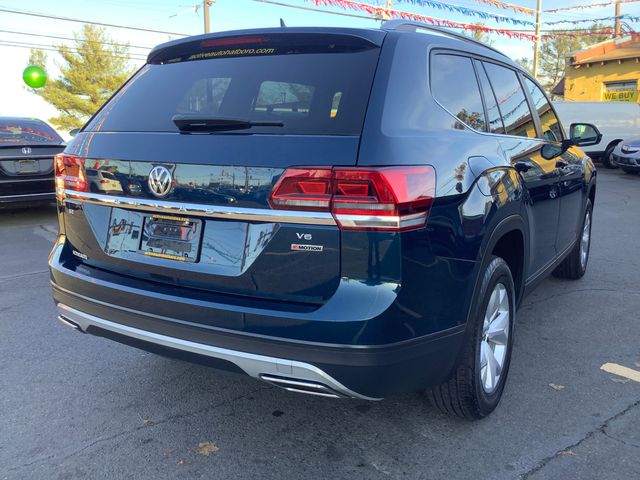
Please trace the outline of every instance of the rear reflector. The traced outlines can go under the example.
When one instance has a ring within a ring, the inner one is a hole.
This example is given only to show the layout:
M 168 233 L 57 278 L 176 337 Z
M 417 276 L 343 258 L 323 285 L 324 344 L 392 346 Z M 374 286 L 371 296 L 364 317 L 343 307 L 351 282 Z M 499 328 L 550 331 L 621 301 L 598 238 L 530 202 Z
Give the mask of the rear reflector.
M 84 192 L 89 191 L 88 185 L 85 172 L 85 159 L 81 157 L 62 153 L 55 156 L 55 177 L 56 195 L 57 199 L 61 201 L 65 198 L 65 190 L 70 190 Z
M 298 167 L 287 169 L 274 187 L 269 199 L 270 206 L 275 209 L 319 211 L 331 212 L 341 229 L 370 230 L 386 230 L 393 231 L 417 229 L 425 226 L 427 218 L 435 193 L 435 170 L 429 166 L 405 166 L 401 167 L 367 168 L 350 168 L 334 167 L 302 168 Z

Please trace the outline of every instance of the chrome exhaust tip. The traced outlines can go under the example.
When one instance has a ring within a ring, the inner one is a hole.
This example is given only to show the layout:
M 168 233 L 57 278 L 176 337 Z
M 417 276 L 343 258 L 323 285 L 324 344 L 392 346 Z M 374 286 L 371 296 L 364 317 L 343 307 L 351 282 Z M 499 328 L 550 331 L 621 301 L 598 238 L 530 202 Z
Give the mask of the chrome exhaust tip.
M 60 322 L 66 326 L 78 331 L 82 331 L 77 323 L 76 323 L 61 315 L 57 317 Z
M 301 393 L 331 398 L 348 398 L 320 383 L 304 380 L 281 377 L 265 374 L 260 374 L 259 378 L 273 385 L 291 392 Z

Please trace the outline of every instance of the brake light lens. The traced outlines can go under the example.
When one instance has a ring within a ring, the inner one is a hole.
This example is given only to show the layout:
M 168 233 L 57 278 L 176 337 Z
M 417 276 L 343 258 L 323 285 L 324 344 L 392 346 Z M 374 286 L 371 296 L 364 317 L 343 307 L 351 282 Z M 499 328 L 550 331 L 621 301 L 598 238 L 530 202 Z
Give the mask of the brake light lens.
M 269 201 L 273 209 L 320 211 L 331 212 L 341 229 L 401 231 L 416 229 L 424 227 L 434 198 L 436 182 L 434 169 L 429 166 L 407 166 L 401 167 L 367 168 L 289 168 L 282 176 L 272 191 Z
M 265 37 L 255 36 L 245 36 L 241 37 L 233 37 L 216 39 L 206 40 L 201 42 L 200 45 L 202 48 L 224 46 L 244 45 L 249 44 L 257 44 L 266 43 L 270 41 L 270 39 Z
M 85 158 L 62 153 L 55 156 L 55 176 L 56 196 L 58 200 L 62 201 L 65 197 L 65 190 L 70 190 L 82 192 L 90 191 L 89 190 L 85 172 Z

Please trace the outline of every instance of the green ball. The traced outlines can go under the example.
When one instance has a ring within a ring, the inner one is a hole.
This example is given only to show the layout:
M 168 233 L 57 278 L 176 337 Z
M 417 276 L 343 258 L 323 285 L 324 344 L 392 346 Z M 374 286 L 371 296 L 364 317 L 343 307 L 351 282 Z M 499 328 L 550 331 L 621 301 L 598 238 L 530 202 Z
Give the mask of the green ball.
M 47 75 L 44 69 L 38 66 L 34 65 L 29 65 L 23 72 L 23 79 L 26 85 L 30 87 L 35 89 L 40 88 L 44 86 L 47 80 Z

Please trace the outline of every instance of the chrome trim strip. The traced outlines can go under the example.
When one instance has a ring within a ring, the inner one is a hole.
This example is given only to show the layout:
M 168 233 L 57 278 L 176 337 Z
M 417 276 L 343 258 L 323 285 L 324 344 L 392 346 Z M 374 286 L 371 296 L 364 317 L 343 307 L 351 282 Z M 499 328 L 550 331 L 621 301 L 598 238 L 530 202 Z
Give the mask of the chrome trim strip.
M 22 198 L 38 197 L 42 197 L 42 199 L 55 199 L 55 193 L 51 192 L 46 192 L 42 193 L 28 194 L 23 194 L 4 196 L 0 196 L 0 200 L 11 200 L 13 199 L 18 200 Z
M 4 157 L 0 159 L 1 162 L 7 161 L 30 160 L 54 160 L 54 158 L 57 154 L 32 155 L 32 154 L 20 154 L 20 156 L 10 156 Z
M 232 350 L 194 342 L 139 329 L 117 323 L 82 312 L 60 303 L 57 306 L 58 314 L 62 319 L 76 324 L 82 332 L 86 332 L 90 326 L 96 327 L 139 340 L 179 350 L 224 360 L 233 363 L 249 375 L 260 380 L 262 375 L 279 377 L 289 379 L 293 381 L 304 381 L 321 384 L 346 397 L 367 400 L 380 400 L 359 394 L 349 389 L 322 370 L 310 364 L 301 362 Z
M 185 203 L 161 200 L 114 196 L 87 192 L 80 192 L 69 190 L 64 190 L 65 202 L 76 201 L 126 209 L 147 211 L 214 218 L 262 222 L 303 224 L 312 225 L 326 225 L 335 226 L 336 222 L 329 212 L 310 212 L 245 208 Z
M 10 177 L 10 179 L 0 180 L 0 184 L 5 183 L 12 183 L 16 184 L 20 183 L 39 182 L 52 182 L 51 172 L 44 173 L 38 173 L 35 175 L 42 175 L 38 178 L 21 178 L 20 176 Z

